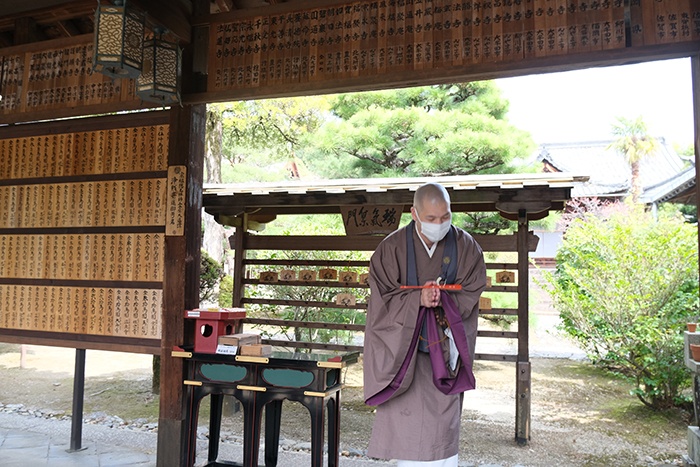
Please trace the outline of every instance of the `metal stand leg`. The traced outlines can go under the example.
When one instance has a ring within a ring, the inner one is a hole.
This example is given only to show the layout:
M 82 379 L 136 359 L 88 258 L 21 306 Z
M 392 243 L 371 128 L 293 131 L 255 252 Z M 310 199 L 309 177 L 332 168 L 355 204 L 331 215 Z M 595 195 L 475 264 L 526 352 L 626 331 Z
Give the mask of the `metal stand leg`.
M 328 403 L 328 467 L 338 467 L 339 463 L 339 442 L 340 420 L 340 391 L 339 391 L 329 398 Z
M 280 432 L 282 405 L 283 400 L 274 400 L 265 405 L 265 467 L 276 467 L 278 459 L 278 452 Z
M 224 396 L 221 394 L 211 394 L 210 420 L 208 454 L 208 462 L 216 461 L 218 457 L 220 434 L 222 414 L 223 402 Z
M 84 394 L 85 368 L 86 349 L 76 349 L 73 394 L 72 419 L 70 448 L 67 452 L 74 452 L 84 450 L 81 445 L 82 441 L 82 426 L 83 412 Z

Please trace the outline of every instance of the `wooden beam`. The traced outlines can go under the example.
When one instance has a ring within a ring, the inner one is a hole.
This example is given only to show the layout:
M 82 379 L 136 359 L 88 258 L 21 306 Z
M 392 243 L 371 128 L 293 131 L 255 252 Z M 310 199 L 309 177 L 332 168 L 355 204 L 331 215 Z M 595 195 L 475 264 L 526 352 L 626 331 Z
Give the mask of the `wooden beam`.
M 160 341 L 157 339 L 133 338 L 98 335 L 51 332 L 16 329 L 0 329 L 0 342 L 20 344 L 27 344 L 71 348 L 80 348 L 85 349 L 149 354 L 158 355 L 160 351 Z
M 35 42 L 39 40 L 40 34 L 35 21 L 29 17 L 22 17 L 15 20 L 14 45 L 20 45 Z
M 53 8 L 67 4 L 75 3 L 75 0 L 3 0 L 0 3 L 0 16 L 6 16 L 17 15 L 44 9 Z M 91 2 L 89 3 L 93 4 L 96 2 Z
M 47 132 L 68 133 L 74 132 L 107 130 L 119 128 L 126 128 L 167 124 L 169 120 L 168 112 L 161 112 L 144 112 L 129 114 L 128 116 L 122 115 L 115 115 L 83 118 L 75 120 L 59 120 L 51 122 L 31 123 L 13 126 L 0 127 L 0 139 L 7 138 L 15 138 L 45 135 Z
M 311 192 L 302 194 L 274 193 L 263 195 L 247 194 L 223 195 L 204 195 L 203 203 L 209 213 L 215 214 L 224 213 L 234 216 L 250 209 L 269 207 L 282 210 L 300 207 L 334 207 L 345 205 L 378 205 L 395 204 L 412 205 L 414 192 L 407 190 L 392 190 L 385 192 L 369 192 L 351 191 L 343 193 Z M 543 201 L 561 201 L 570 199 L 570 188 L 553 188 L 543 186 L 516 189 L 495 187 L 481 187 L 471 190 L 449 190 L 453 211 L 459 212 L 461 205 L 484 203 L 492 204 L 499 203 L 522 206 L 530 204 L 539 206 Z M 537 211 L 542 211 L 541 206 Z
M 192 40 L 191 33 L 192 27 L 190 23 L 190 16 L 192 15 L 191 2 L 175 0 L 134 0 L 134 4 L 138 5 L 142 9 L 147 13 L 147 21 L 158 25 L 165 28 L 182 42 L 188 45 Z
M 8 32 L 0 32 L 0 48 L 11 47 L 14 43 L 12 39 L 12 34 Z
M 70 37 L 80 35 L 79 29 L 75 26 L 71 20 L 64 20 L 56 22 L 56 27 L 61 31 L 63 36 Z
M 545 57 L 528 58 L 517 61 L 502 61 L 459 66 L 414 70 L 385 74 L 367 75 L 330 80 L 321 80 L 302 82 L 285 82 L 275 86 L 263 86 L 183 95 L 183 103 L 199 103 L 226 102 L 238 100 L 302 96 L 324 93 L 342 93 L 451 83 L 458 82 L 477 81 L 544 73 L 568 71 L 599 66 L 617 66 L 649 61 L 686 57 L 696 53 L 700 48 L 700 41 L 690 41 L 682 43 L 658 45 Z
M 374 251 L 384 237 L 380 236 L 283 236 L 261 235 L 249 235 L 245 240 L 245 250 L 301 250 L 312 251 L 316 250 L 339 251 Z M 473 235 L 474 239 L 478 242 L 484 251 L 505 252 L 513 252 L 518 251 L 517 237 L 513 235 Z M 527 251 L 535 251 L 540 238 L 531 232 L 526 235 Z

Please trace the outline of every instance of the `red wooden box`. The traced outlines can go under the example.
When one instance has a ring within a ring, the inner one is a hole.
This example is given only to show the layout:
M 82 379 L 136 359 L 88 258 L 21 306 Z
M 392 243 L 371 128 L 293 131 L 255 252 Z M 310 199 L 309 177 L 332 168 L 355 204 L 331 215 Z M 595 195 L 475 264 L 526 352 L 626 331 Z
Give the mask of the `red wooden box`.
M 194 346 L 194 352 L 201 353 L 216 353 L 219 336 L 234 334 L 241 320 L 247 316 L 244 308 L 222 308 L 220 309 L 201 309 L 187 310 L 185 313 L 185 318 L 196 320 L 196 324 Z

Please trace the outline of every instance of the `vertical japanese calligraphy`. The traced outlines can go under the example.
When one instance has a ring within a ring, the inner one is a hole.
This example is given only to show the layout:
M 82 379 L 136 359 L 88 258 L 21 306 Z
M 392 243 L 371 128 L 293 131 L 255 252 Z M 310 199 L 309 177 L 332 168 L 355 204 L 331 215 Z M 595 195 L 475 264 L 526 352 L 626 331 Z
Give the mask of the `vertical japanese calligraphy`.
M 184 235 L 185 198 L 186 180 L 186 167 L 182 166 L 173 166 L 168 168 L 167 198 L 166 235 L 171 236 L 180 236 Z
M 166 213 L 169 186 L 174 187 L 176 210 L 184 209 L 184 168 L 173 171 L 172 184 L 167 183 L 169 126 L 164 124 L 120 128 L 112 123 L 113 128 L 75 131 L 49 131 L 41 135 L 0 138 L 0 181 L 0 249 L 3 260 L 0 264 L 0 327 L 11 329 L 156 339 L 160 337 Z M 175 226 L 184 224 L 184 211 L 178 211 Z
M 348 3 L 293 12 L 249 17 L 230 22 L 214 23 L 210 29 L 209 91 L 215 91 L 304 83 L 322 80 L 347 79 L 405 71 L 424 71 L 438 68 L 501 62 L 517 62 L 523 59 L 625 48 L 628 40 L 638 46 L 697 40 L 700 36 L 700 6 L 693 2 L 672 2 L 664 0 L 645 2 L 630 0 L 631 39 L 626 36 L 624 0 L 590 1 L 543 0 L 378 0 Z
M 3 98 L 0 102 L 0 115 L 6 115 L 55 109 L 78 108 L 84 106 L 117 103 L 139 102 L 134 93 L 134 80 L 112 80 L 98 73 L 93 73 L 92 68 L 93 45 L 91 41 L 84 43 L 84 39 L 75 39 L 76 44 L 32 52 L 8 54 L 4 56 L 0 53 L 0 62 L 4 62 L 4 72 L 1 77 L 0 87 L 3 91 Z

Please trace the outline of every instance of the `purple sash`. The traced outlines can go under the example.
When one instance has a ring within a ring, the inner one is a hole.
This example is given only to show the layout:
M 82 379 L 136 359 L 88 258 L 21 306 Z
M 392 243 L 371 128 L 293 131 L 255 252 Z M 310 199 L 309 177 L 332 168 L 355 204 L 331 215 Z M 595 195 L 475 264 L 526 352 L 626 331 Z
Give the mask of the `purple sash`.
M 456 371 L 456 376 L 452 377 L 448 369 L 448 364 L 443 355 L 441 345 L 429 345 L 429 353 L 431 362 L 434 384 L 443 394 L 458 394 L 475 388 L 475 380 L 472 370 L 471 358 L 465 330 L 459 310 L 449 294 L 441 290 L 441 303 L 460 357 Z M 365 401 L 367 405 L 375 406 L 385 402 L 393 396 L 402 384 L 411 361 L 415 353 L 423 320 L 427 319 L 427 330 L 430 343 L 438 343 L 440 339 L 437 322 L 431 308 L 421 307 L 418 314 L 417 323 L 408 351 L 400 368 L 389 385 Z

